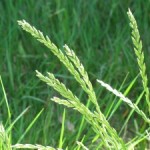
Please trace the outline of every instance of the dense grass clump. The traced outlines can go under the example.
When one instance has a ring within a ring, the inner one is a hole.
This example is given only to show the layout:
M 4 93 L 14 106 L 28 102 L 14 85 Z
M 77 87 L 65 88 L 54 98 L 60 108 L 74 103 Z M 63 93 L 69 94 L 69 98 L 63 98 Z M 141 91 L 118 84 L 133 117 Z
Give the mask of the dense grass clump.
M 144 32 L 141 32 L 145 47 L 143 48 L 136 21 L 130 10 L 127 12 L 130 23 L 131 36 L 134 47 L 134 51 L 128 50 L 132 48 L 129 42 L 129 29 L 122 18 L 127 16 L 125 12 L 131 1 L 125 3 L 116 1 L 99 3 L 95 0 L 91 2 L 80 2 L 73 5 L 74 1 L 65 1 L 46 2 L 46 5 L 41 5 L 41 2 L 34 3 L 29 1 L 18 11 L 22 3 L 20 0 L 16 5 L 10 0 L 6 6 L 5 2 L 0 2 L 9 15 L 14 15 L 13 19 L 10 18 L 4 21 L 1 27 L 8 25 L 10 30 L 5 30 L 5 33 L 9 32 L 2 42 L 2 59 L 5 58 L 4 63 L 0 67 L 3 71 L 0 81 L 2 89 L 0 94 L 2 95 L 1 104 L 0 118 L 2 122 L 0 125 L 0 149 L 56 149 L 52 147 L 58 147 L 57 149 L 120 149 L 145 149 L 149 148 L 150 125 L 150 106 L 148 80 L 149 75 L 148 64 L 148 57 L 143 57 L 148 54 L 148 51 L 143 51 L 148 44 L 146 40 L 148 35 Z M 18 24 L 42 44 L 35 41 L 31 42 L 32 39 L 27 35 L 23 34 L 14 34 L 18 28 L 16 23 L 17 17 L 27 19 L 27 12 L 24 16 L 21 11 L 32 6 L 32 13 L 28 11 L 32 24 L 41 29 L 43 33 L 32 26 L 25 20 L 18 21 Z M 142 2 L 138 2 L 131 6 L 137 10 L 135 13 L 141 29 L 143 25 L 145 30 L 148 29 L 148 17 L 146 14 L 140 19 L 141 14 L 140 7 L 147 6 L 141 10 L 149 11 L 149 5 Z M 35 78 L 34 70 L 36 70 L 37 77 L 48 85 L 47 87 Z M 55 56 L 49 55 L 43 50 L 46 46 Z M 64 109 L 62 106 L 56 105 L 57 103 L 73 109 Z M 105 8 L 100 15 L 98 15 L 101 8 Z M 6 57 L 4 57 L 3 49 L 6 49 Z M 145 20 L 144 25 L 140 23 L 142 19 Z M 69 44 L 75 51 L 71 49 L 65 43 Z M 134 52 L 137 58 L 138 66 L 136 63 Z M 52 36 L 50 37 L 46 36 L 42 33 Z M 107 8 L 110 4 L 109 12 Z M 57 61 L 56 57 L 61 61 Z M 85 63 L 83 65 L 80 60 Z M 138 67 L 140 71 L 138 75 Z M 44 72 L 48 72 L 46 76 Z M 71 6 L 74 6 L 73 10 Z
M 149 132 L 147 136 L 147 134 L 149 127 L 141 138 L 139 135 L 138 139 L 131 140 L 126 143 L 120 136 L 112 126 L 111 126 L 106 117 L 102 112 L 99 106 L 98 101 L 91 82 L 90 83 L 89 77 L 82 64 L 76 55 L 73 50 L 72 50 L 66 45 L 64 45 L 64 52 L 61 51 L 56 45 L 52 43 L 48 36 L 45 37 L 42 32 L 33 27 L 28 23 L 24 20 L 22 21 L 18 21 L 18 23 L 24 30 L 28 32 L 40 42 L 50 49 L 53 54 L 57 56 L 60 61 L 65 65 L 69 72 L 73 75 L 75 79 L 79 84 L 85 93 L 88 95 L 87 102 L 92 103 L 95 109 L 91 110 L 69 89 L 51 73 L 48 73 L 48 76 L 44 76 L 38 71 L 36 71 L 37 77 L 46 83 L 57 91 L 63 98 L 53 97 L 51 100 L 59 104 L 72 108 L 81 113 L 84 118 L 91 126 L 95 134 L 96 142 L 99 138 L 99 144 L 94 148 L 101 149 L 105 148 L 110 149 L 127 150 L 133 149 L 139 144 L 141 140 L 148 138 Z M 142 51 L 142 44 L 137 26 L 136 21 L 130 10 L 129 9 L 128 16 L 130 21 L 130 25 L 132 29 L 132 39 L 136 56 L 137 56 L 138 64 L 140 69 L 140 73 L 142 78 L 143 88 L 142 97 L 140 94 L 137 99 L 137 102 L 141 100 L 144 93 L 147 104 L 147 108 L 149 111 L 150 107 L 148 81 L 146 73 L 146 67 L 144 61 L 144 55 Z M 144 112 L 138 108 L 137 104 L 135 104 L 123 94 L 117 90 L 112 88 L 109 84 L 107 84 L 100 80 L 96 80 L 103 86 L 106 87 L 107 90 L 110 91 L 121 100 L 131 107 L 132 113 L 135 111 L 141 116 L 146 123 L 150 125 L 150 120 Z M 4 149 L 19 148 L 42 149 L 55 149 L 51 147 L 45 147 L 41 145 L 23 144 L 18 144 L 11 146 L 11 140 L 4 129 L 3 125 L 1 123 L 1 148 Z M 65 138 L 64 135 L 65 111 L 64 111 L 62 124 L 60 137 L 59 142 L 59 148 L 63 148 L 64 146 L 63 142 Z M 74 149 L 88 149 L 87 147 L 83 145 L 83 141 L 81 142 L 77 142 L 77 146 L 75 146 Z M 31 127 L 43 111 L 43 108 L 34 119 L 26 130 L 25 134 Z M 8 103 L 2 81 L 1 82 L 8 110 L 8 114 L 10 114 Z M 11 130 L 14 123 L 11 123 L 11 117 L 9 117 L 9 121 L 10 127 L 7 131 Z M 18 142 L 24 137 L 22 135 Z M 129 87 L 133 85 L 129 85 L 128 89 Z M 129 119 L 131 115 L 127 118 Z M 74 147 L 69 147 L 72 149 Z M 92 146 L 92 140 L 91 143 Z

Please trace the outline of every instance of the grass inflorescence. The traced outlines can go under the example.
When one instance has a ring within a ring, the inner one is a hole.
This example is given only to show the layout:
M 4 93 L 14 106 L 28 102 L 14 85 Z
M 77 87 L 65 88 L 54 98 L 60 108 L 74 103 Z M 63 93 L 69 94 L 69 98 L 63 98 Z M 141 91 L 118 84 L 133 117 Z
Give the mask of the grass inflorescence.
M 57 79 L 55 78 L 54 74 L 50 73 L 49 72 L 47 77 L 43 75 L 38 71 L 36 71 L 38 77 L 43 81 L 56 90 L 59 94 L 65 98 L 66 99 L 55 97 L 54 96 L 51 100 L 57 103 L 74 109 L 81 113 L 85 118 L 88 123 L 90 123 L 96 135 L 98 135 L 101 140 L 102 147 L 104 147 L 108 149 L 120 149 L 125 150 L 132 147 L 132 146 L 125 143 L 115 130 L 109 123 L 103 113 L 102 113 L 97 100 L 96 95 L 93 89 L 92 85 L 90 81 L 87 73 L 84 68 L 84 67 L 76 55 L 73 50 L 71 50 L 66 44 L 64 47 L 64 52 L 61 51 L 56 45 L 52 43 L 48 36 L 44 36 L 43 33 L 32 26 L 24 20 L 22 21 L 18 21 L 18 23 L 24 30 L 28 32 L 39 41 L 49 48 L 53 54 L 57 56 L 58 58 L 66 67 L 87 94 L 89 99 L 95 106 L 95 111 L 92 111 L 82 103 L 80 99 L 69 89 L 61 82 Z M 144 90 L 146 94 L 146 99 L 149 109 L 149 101 L 148 99 L 149 95 L 149 91 L 147 85 L 148 85 L 147 81 L 147 77 L 145 72 L 146 68 L 144 62 L 144 56 L 142 50 L 142 42 L 141 44 L 139 33 L 136 22 L 130 10 L 129 9 L 128 14 L 130 21 L 130 25 L 133 31 L 132 32 L 132 39 L 135 47 L 134 49 L 137 57 L 143 84 Z M 102 81 L 98 80 L 98 81 L 102 86 L 106 87 L 108 91 L 110 91 L 121 99 L 140 115 L 142 116 L 145 121 L 149 124 L 150 124 L 150 120 L 143 111 L 139 109 L 137 105 L 132 103 L 132 101 L 124 96 L 123 94 L 112 88 L 111 87 L 110 85 L 106 84 Z
M 15 123 L 29 110 L 30 106 L 24 109 L 24 110 L 13 122 L 11 119 L 11 112 L 2 81 L 0 77 L 4 98 L 7 108 L 8 119 L 7 124 L 9 124 L 8 128 L 5 129 L 1 122 L 0 127 L 0 147 L 2 150 L 23 149 L 51 150 L 73 149 L 77 150 L 84 149 L 86 150 L 91 149 L 96 149 L 125 150 L 131 150 L 136 148 L 143 141 L 147 141 L 144 143 L 149 143 L 145 147 L 149 145 L 150 128 L 145 127 L 145 131 L 141 133 L 137 126 L 138 122 L 135 118 L 136 130 L 136 137 L 131 139 L 125 136 L 125 138 L 116 131 L 115 127 L 112 126 L 108 119 L 109 117 L 105 115 L 101 106 L 103 99 L 99 101 L 94 90 L 93 85 L 87 72 L 85 68 L 78 57 L 73 50 L 69 48 L 69 46 L 65 44 L 63 47 L 63 50 L 59 49 L 50 39 L 49 37 L 44 35 L 41 31 L 32 26 L 31 26 L 26 20 L 18 21 L 18 23 L 22 28 L 22 29 L 29 33 L 37 40 L 48 48 L 60 61 L 68 70 L 77 82 L 79 87 L 86 94 L 85 99 L 83 103 L 81 97 L 73 92 L 70 88 L 53 73 L 47 72 L 47 75 L 43 75 L 40 71 L 36 70 L 36 76 L 42 81 L 59 93 L 60 97 L 57 95 L 50 99 L 55 103 L 60 104 L 79 112 L 83 117 L 80 126 L 82 129 L 86 124 L 84 120 L 85 119 L 92 129 L 92 136 L 87 137 L 80 131 L 75 134 L 77 140 L 72 142 L 76 143 L 73 145 L 71 140 L 70 144 L 65 144 L 66 140 L 65 136 L 68 136 L 65 134 L 66 110 L 65 108 L 61 120 L 61 129 L 58 142 L 57 149 L 50 146 L 46 146 L 38 144 L 20 144 L 20 143 L 30 130 L 44 111 L 44 109 L 40 110 L 31 122 L 24 131 L 25 132 L 21 135 L 16 144 L 12 144 L 11 138 L 11 133 Z M 131 38 L 133 42 L 134 48 L 139 67 L 143 85 L 143 90 L 141 94 L 135 96 L 136 102 L 134 103 L 131 99 L 127 98 L 126 94 L 130 91 L 137 78 L 132 81 L 127 88 L 125 93 L 123 93 L 118 90 L 113 88 L 108 84 L 101 80 L 97 79 L 101 86 L 106 88 L 107 92 L 111 92 L 117 97 L 118 101 L 124 102 L 124 104 L 130 107 L 131 111 L 124 123 L 123 127 L 127 126 L 132 115 L 134 111 L 142 118 L 144 122 L 150 125 L 150 117 L 146 113 L 146 111 L 141 109 L 137 104 L 143 99 L 143 94 L 145 94 L 145 101 L 147 105 L 146 109 L 150 112 L 150 106 L 149 95 L 148 80 L 146 72 L 146 66 L 144 60 L 144 54 L 142 48 L 142 44 L 136 21 L 133 15 L 129 9 L 128 14 L 129 19 L 132 32 Z M 113 108 L 113 100 L 110 105 L 112 108 L 113 113 L 119 106 Z M 13 88 L 14 86 L 14 78 L 11 74 L 11 82 Z M 41 102 L 45 104 L 43 100 L 35 98 L 36 100 Z M 84 143 L 84 139 L 91 137 L 88 141 Z M 77 141 L 80 136 L 81 141 Z M 23 124 L 24 120 L 21 121 Z M 42 131 L 47 132 L 48 130 Z M 46 137 L 44 140 L 47 141 Z M 85 101 L 87 103 L 85 106 Z M 88 107 L 90 105 L 93 107 Z M 78 125 L 76 130 L 78 130 Z M 11 68 L 9 71 L 11 72 Z
M 150 113 L 150 97 L 148 85 L 148 80 L 146 72 L 146 66 L 144 60 L 144 53 L 142 49 L 142 41 L 140 40 L 140 36 L 137 24 L 135 19 L 133 15 L 130 10 L 129 8 L 128 14 L 127 12 L 130 22 L 130 26 L 132 30 L 132 35 L 131 37 L 133 42 L 134 48 L 134 49 L 136 56 L 140 71 L 140 74 L 142 78 L 143 88 L 144 88 L 146 100 L 148 107 L 149 115 Z

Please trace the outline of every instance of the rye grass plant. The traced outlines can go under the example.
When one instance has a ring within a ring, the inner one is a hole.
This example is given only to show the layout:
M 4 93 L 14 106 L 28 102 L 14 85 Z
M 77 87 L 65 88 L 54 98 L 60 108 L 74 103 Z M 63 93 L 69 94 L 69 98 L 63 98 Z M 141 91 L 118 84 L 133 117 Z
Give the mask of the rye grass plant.
M 108 120 L 101 110 L 99 105 L 102 105 L 98 101 L 91 82 L 87 73 L 79 59 L 76 55 L 73 50 L 72 50 L 65 44 L 63 51 L 58 48 L 54 43 L 52 43 L 48 36 L 44 36 L 42 32 L 38 30 L 33 26 L 24 20 L 20 21 L 17 22 L 24 30 L 28 32 L 36 39 L 50 49 L 51 52 L 65 65 L 68 70 L 79 84 L 79 85 L 87 95 L 87 102 L 89 101 L 94 105 L 95 110 L 89 108 L 84 104 L 82 102 L 71 90 L 66 87 L 66 85 L 56 78 L 53 73 L 48 72 L 46 76 L 36 70 L 36 74 L 38 78 L 57 91 L 62 97 L 54 97 L 50 99 L 57 103 L 73 109 L 79 112 L 91 126 L 95 134 L 96 140 L 98 139 L 100 144 L 98 144 L 97 149 L 123 150 L 130 150 L 135 149 L 138 144 L 143 140 L 149 141 L 150 128 L 148 127 L 146 131 L 144 132 L 142 136 L 137 136 L 133 139 L 127 142 L 122 138 L 110 124 Z M 147 109 L 150 113 L 149 89 L 148 86 L 148 81 L 146 73 L 146 67 L 144 61 L 144 54 L 142 50 L 142 43 L 140 39 L 139 31 L 138 30 L 136 20 L 129 9 L 128 16 L 130 21 L 130 25 L 132 30 L 132 38 L 134 49 L 137 59 L 142 79 L 143 86 L 143 90 L 142 94 L 138 96 L 140 101 L 144 97 L 142 97 L 144 92 L 145 96 L 145 100 L 147 104 Z M 130 106 L 132 111 L 134 111 L 150 126 L 150 119 L 148 115 L 142 110 L 138 107 L 137 103 L 133 103 L 133 101 L 126 97 L 124 94 L 117 90 L 112 88 L 109 84 L 97 79 L 97 82 L 111 92 L 125 103 L 125 104 Z M 3 149 L 7 149 L 9 150 L 14 148 L 19 149 L 23 148 L 25 149 L 54 150 L 54 148 L 47 146 L 27 144 L 19 144 L 19 141 L 16 145 L 11 145 L 7 137 L 7 133 L 1 123 L 0 130 L 0 143 L 2 148 L 4 141 L 8 147 Z M 65 111 L 64 111 L 61 131 L 59 143 L 59 149 L 70 149 L 63 147 L 63 139 L 65 116 Z M 77 141 L 77 145 L 75 149 L 83 149 L 87 150 L 88 146 L 82 141 L 81 142 Z M 28 127 L 30 128 L 35 121 L 38 116 L 40 115 L 43 110 L 41 110 L 38 114 L 33 123 Z

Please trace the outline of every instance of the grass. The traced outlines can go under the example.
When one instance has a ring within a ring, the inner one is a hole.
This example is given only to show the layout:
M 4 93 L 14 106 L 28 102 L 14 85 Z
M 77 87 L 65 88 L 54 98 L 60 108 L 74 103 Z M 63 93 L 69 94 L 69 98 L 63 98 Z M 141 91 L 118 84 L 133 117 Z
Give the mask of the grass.
M 50 145 L 58 148 L 62 140 L 63 142 L 63 148 L 68 146 L 68 149 L 80 149 L 83 143 L 90 149 L 95 149 L 102 146 L 99 141 L 99 136 L 95 136 L 91 127 L 86 123 L 85 118 L 67 108 L 66 110 L 66 121 L 72 125 L 74 129 L 70 130 L 69 126 L 65 125 L 64 139 L 58 140 L 60 136 L 61 123 L 58 118 L 62 118 L 63 107 L 55 105 L 48 100 L 56 94 L 52 89 L 45 86 L 35 78 L 34 70 L 38 69 L 42 72 L 50 71 L 57 73 L 55 77 L 60 79 L 68 88 L 72 90 L 85 105 L 87 104 L 87 97 L 78 85 L 62 65 L 52 56 L 45 51 L 45 47 L 42 46 L 28 36 L 18 30 L 16 21 L 23 18 L 28 20 L 32 24 L 39 28 L 45 33 L 51 36 L 50 39 L 60 47 L 66 43 L 75 50 L 75 52 L 83 63 L 95 90 L 100 108 L 104 114 L 108 116 L 110 124 L 116 128 L 118 133 L 120 130 L 120 126 L 131 113 L 129 107 L 120 101 L 112 95 L 105 91 L 100 85 L 96 83 L 96 79 L 101 79 L 112 85 L 117 89 L 124 91 L 136 103 L 140 102 L 138 105 L 140 109 L 146 110 L 147 104 L 145 100 L 141 102 L 140 93 L 142 93 L 142 85 L 139 77 L 133 80 L 138 73 L 138 69 L 133 51 L 130 43 L 128 23 L 126 12 L 129 6 L 132 10 L 136 10 L 134 14 L 137 19 L 144 45 L 144 52 L 145 56 L 148 54 L 148 26 L 148 14 L 142 15 L 142 11 L 148 12 L 149 8 L 149 4 L 145 2 L 138 2 L 133 5 L 131 0 L 126 3 L 116 1 L 99 3 L 98 1 L 86 2 L 81 2 L 77 3 L 65 1 L 62 3 L 61 1 L 49 2 L 47 0 L 45 5 L 38 1 L 36 4 L 31 1 L 26 2 L 20 1 L 15 5 L 9 0 L 6 6 L 6 2 L 1 2 L 2 6 L 5 11 L 5 15 L 2 15 L 3 24 L 1 24 L 1 28 L 6 29 L 1 31 L 4 38 L 1 41 L 2 53 L 0 61 L 5 63 L 0 68 L 4 72 L 1 73 L 8 101 L 9 106 L 6 105 L 5 92 L 1 92 L 2 96 L 1 105 L 1 119 L 7 130 L 11 127 L 6 118 L 9 107 L 11 114 L 12 134 L 13 135 L 12 142 L 14 144 L 25 134 L 24 138 L 19 142 L 46 145 Z M 133 114 L 125 125 L 121 135 L 125 141 L 129 141 L 128 138 L 132 138 L 136 136 L 134 143 L 139 142 L 137 149 L 145 149 L 148 145 L 148 141 L 144 136 L 148 133 L 145 133 L 148 125 L 134 111 Z M 33 125 L 32 122 L 44 106 L 44 110 Z M 93 111 L 95 107 L 89 102 L 89 109 Z M 149 59 L 145 57 L 146 66 L 148 69 Z M 78 143 L 78 148 L 75 141 L 83 141 Z M 6 13 L 9 18 L 5 20 Z M 21 13 L 25 10 L 28 13 Z M 125 78 L 128 72 L 130 74 Z M 147 70 L 148 75 L 149 77 L 149 70 Z M 119 84 L 124 80 L 123 84 Z M 104 10 L 101 12 L 98 10 Z M 31 10 L 31 5 L 33 9 Z

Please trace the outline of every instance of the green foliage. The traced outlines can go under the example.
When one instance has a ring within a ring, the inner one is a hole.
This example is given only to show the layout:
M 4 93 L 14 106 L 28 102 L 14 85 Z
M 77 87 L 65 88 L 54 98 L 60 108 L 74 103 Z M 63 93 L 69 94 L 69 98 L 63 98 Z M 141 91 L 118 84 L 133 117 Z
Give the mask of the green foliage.
M 65 45 L 66 55 L 52 43 L 48 37 L 47 35 L 46 38 L 45 38 L 42 32 L 37 30 L 35 27 L 33 27 L 28 23 L 24 20 L 22 21 L 18 21 L 18 23 L 24 30 L 28 32 L 33 36 L 39 41 L 49 48 L 59 59 L 67 68 L 75 78 L 80 84 L 84 91 L 88 94 L 89 98 L 94 104 L 97 110 L 93 113 L 82 103 L 80 101 L 70 90 L 66 88 L 66 86 L 57 79 L 55 78 L 53 74 L 49 73 L 48 72 L 48 77 L 42 75 L 40 72 L 36 71 L 37 72 L 37 76 L 43 81 L 47 83 L 48 85 L 52 87 L 64 97 L 66 98 L 66 100 L 60 99 L 56 97 L 55 96 L 52 100 L 60 104 L 62 104 L 68 107 L 71 107 L 75 109 L 85 116 L 86 120 L 91 124 L 95 132 L 95 133 L 99 135 L 103 142 L 105 147 L 113 149 L 125 149 L 125 145 L 121 139 L 117 134 L 116 132 L 110 125 L 103 114 L 101 112 L 96 98 L 95 93 L 92 87 L 92 85 L 84 68 L 77 57 L 74 52 L 70 50 L 68 46 Z M 77 69 L 74 68 L 76 67 Z
M 48 76 L 43 76 L 40 72 L 36 71 L 37 75 L 39 78 L 50 86 L 54 88 L 59 94 L 65 98 L 65 99 L 60 98 L 56 97 L 52 98 L 52 101 L 57 102 L 55 103 L 61 104 L 74 109 L 81 113 L 84 116 L 88 123 L 90 123 L 92 127 L 96 134 L 100 137 L 103 147 L 107 148 L 108 149 L 120 149 L 125 150 L 132 147 L 133 149 L 133 144 L 128 145 L 121 139 L 117 133 L 114 128 L 112 128 L 106 118 L 101 111 L 97 101 L 97 99 L 91 83 L 89 79 L 88 75 L 80 61 L 72 49 L 71 51 L 70 49 L 66 44 L 64 47 L 64 53 L 54 44 L 51 41 L 48 36 L 45 37 L 42 32 L 33 27 L 28 23 L 24 20 L 22 21 L 18 21 L 18 23 L 24 30 L 28 32 L 39 41 L 49 48 L 53 54 L 57 56 L 58 58 L 66 67 L 87 94 L 89 98 L 89 99 L 95 106 L 96 110 L 93 112 L 80 101 L 78 97 L 73 94 L 73 92 L 57 79 L 55 78 L 54 74 L 48 72 Z M 142 46 L 141 41 L 139 41 L 140 38 L 135 19 L 134 18 L 132 14 L 129 9 L 128 16 L 129 14 L 130 24 L 133 30 L 132 33 L 132 39 L 135 47 L 134 49 L 136 53 L 141 74 L 143 82 L 143 86 L 146 93 L 146 99 L 148 104 L 149 104 L 148 97 L 149 97 L 149 93 L 147 85 L 147 77 L 145 73 L 146 68 L 144 62 L 144 56 L 142 50 Z M 140 110 L 136 104 L 133 104 L 131 100 L 127 98 L 121 93 L 114 89 L 109 85 L 105 83 L 102 81 L 98 80 L 99 83 L 114 94 L 120 98 L 126 103 L 134 110 L 140 115 L 141 115 L 146 122 L 150 123 L 150 120 L 145 114 L 142 110 Z M 62 139 L 61 142 L 62 144 Z
M 54 147 L 62 147 L 67 150 L 95 149 L 96 150 L 103 149 L 103 143 L 99 135 L 94 132 L 84 116 L 70 109 L 66 109 L 65 120 L 64 118 L 62 107 L 48 100 L 54 95 L 59 96 L 49 87 L 45 86 L 36 78 L 33 70 L 39 69 L 41 72 L 49 70 L 56 73 L 54 77 L 60 79 L 59 81 L 72 91 L 73 95 L 77 95 L 77 97 L 93 114 L 95 109 L 99 113 L 99 107 L 97 104 L 97 99 L 101 109 L 100 110 L 104 115 L 112 126 L 118 131 L 120 137 L 122 137 L 129 149 L 148 149 L 150 128 L 146 118 L 150 119 L 148 114 L 143 121 L 142 115 L 138 115 L 133 108 L 128 106 L 123 100 L 129 97 L 133 100 L 131 104 L 135 104 L 140 111 L 148 113 L 147 101 L 143 96 L 147 91 L 142 89 L 137 76 L 136 65 L 133 55 L 131 46 L 129 43 L 129 30 L 126 18 L 126 10 L 130 7 L 135 11 L 135 15 L 138 19 L 138 23 L 141 28 L 143 43 L 145 49 L 144 54 L 148 55 L 150 34 L 147 32 L 149 29 L 149 16 L 150 8 L 149 1 L 137 1 L 135 4 L 134 0 L 120 1 L 116 0 L 110 1 L 101 1 L 97 0 L 89 1 L 80 1 L 77 3 L 73 0 L 72 1 L 64 0 L 54 0 L 36 1 L 36 3 L 32 0 L 25 1 L 19 0 L 15 3 L 11 0 L 5 1 L 0 1 L 1 15 L 0 33 L 2 37 L 0 41 L 0 71 L 3 80 L 4 86 L 1 81 L 2 89 L 0 92 L 0 118 L 5 128 L 5 132 L 7 136 L 7 140 L 2 139 L 2 144 L 5 140 L 14 149 L 55 149 L 45 145 L 50 145 Z M 88 72 L 90 81 L 93 85 L 95 92 L 91 92 L 92 90 L 88 84 L 84 87 L 75 82 L 73 78 L 69 76 L 64 67 L 60 65 L 53 55 L 48 56 L 42 45 L 35 41 L 19 30 L 16 20 L 24 18 L 50 36 L 50 39 L 59 47 L 67 43 L 76 51 L 68 50 L 71 51 L 71 59 L 67 53 L 67 46 L 64 46 L 63 53 L 70 61 L 80 76 L 83 81 L 86 74 L 82 75 L 83 71 L 79 72 L 80 65 L 78 57 L 74 58 L 76 64 L 71 60 L 75 52 L 84 63 L 84 66 Z M 105 81 L 118 90 L 115 91 L 126 96 L 121 98 L 107 92 L 101 86 L 95 82 L 97 78 Z M 75 108 L 68 104 L 68 99 L 55 97 L 52 100 L 64 103 L 70 107 Z M 73 126 L 73 130 L 68 130 L 68 121 Z M 147 68 L 149 68 L 150 60 L 146 56 Z M 31 143 L 29 144 L 18 144 L 19 139 L 21 143 Z M 149 73 L 147 69 L 147 75 L 149 78 Z M 60 118 L 64 119 L 61 123 Z M 44 111 L 40 110 L 44 107 Z M 91 89 L 90 91 L 85 89 Z

